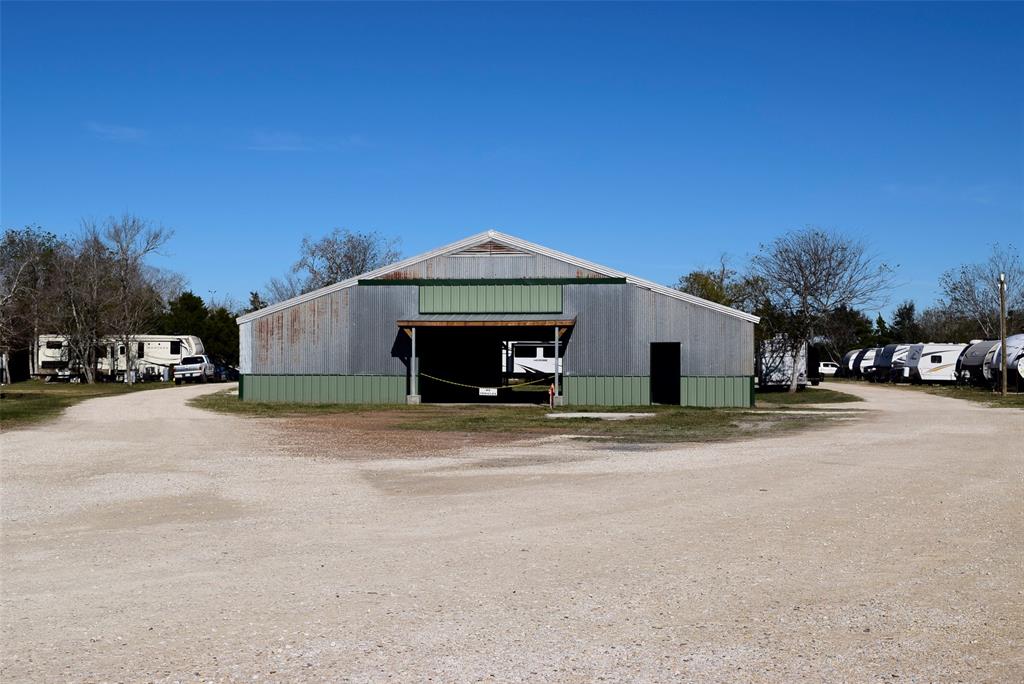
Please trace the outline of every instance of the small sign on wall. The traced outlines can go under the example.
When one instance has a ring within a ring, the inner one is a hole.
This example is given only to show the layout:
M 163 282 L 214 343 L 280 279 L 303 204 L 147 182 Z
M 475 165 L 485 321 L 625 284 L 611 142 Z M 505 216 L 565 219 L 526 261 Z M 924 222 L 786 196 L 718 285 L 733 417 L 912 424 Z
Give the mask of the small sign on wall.
M 479 396 L 487 396 L 494 397 L 498 396 L 498 392 L 497 388 L 490 388 L 481 387 L 479 390 Z

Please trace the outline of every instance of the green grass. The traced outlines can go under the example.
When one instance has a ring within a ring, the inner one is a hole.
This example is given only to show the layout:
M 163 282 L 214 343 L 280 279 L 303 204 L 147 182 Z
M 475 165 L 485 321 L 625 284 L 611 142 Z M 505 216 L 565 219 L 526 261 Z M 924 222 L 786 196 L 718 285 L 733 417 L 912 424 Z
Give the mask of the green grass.
M 792 394 L 785 391 L 776 391 L 758 390 L 756 394 L 756 401 L 759 406 L 767 404 L 776 406 L 860 402 L 861 398 L 848 393 L 820 388 L 802 390 Z
M 921 391 L 938 396 L 943 396 L 967 400 L 993 407 L 1014 408 L 1024 409 L 1024 393 L 1018 393 L 1010 392 L 1004 397 L 988 388 L 972 387 L 967 386 L 961 387 L 946 385 L 898 385 L 897 388 Z
M 35 380 L 31 380 L 0 387 L 0 432 L 40 422 L 60 415 L 65 408 L 87 399 L 171 387 L 173 383 L 140 383 L 130 387 L 122 383 L 75 384 L 69 383 L 47 383 Z
M 545 417 L 551 411 L 544 406 L 432 405 L 315 405 L 245 402 L 239 400 L 237 395 L 220 392 L 191 399 L 190 404 L 199 408 L 230 414 L 257 417 L 292 417 L 358 414 L 380 420 L 383 429 L 468 433 L 500 433 L 513 437 L 569 434 L 591 439 L 607 439 L 618 442 L 709 442 L 780 433 L 822 425 L 829 417 L 788 414 L 784 411 L 751 409 L 708 409 L 665 406 L 628 407 L 585 406 L 561 407 L 556 412 L 633 412 L 654 413 L 655 417 L 621 421 L 606 421 L 592 418 L 552 419 Z

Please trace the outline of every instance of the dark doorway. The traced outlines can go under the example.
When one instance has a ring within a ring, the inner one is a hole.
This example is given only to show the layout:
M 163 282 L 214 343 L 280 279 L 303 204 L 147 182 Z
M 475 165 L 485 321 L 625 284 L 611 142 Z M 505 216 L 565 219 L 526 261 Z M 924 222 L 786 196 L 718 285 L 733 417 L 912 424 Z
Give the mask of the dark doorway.
M 651 402 L 657 404 L 681 405 L 680 387 L 680 343 L 651 343 L 650 368 L 650 374 Z
M 424 403 L 462 402 L 469 403 L 516 403 L 545 404 L 548 400 L 548 387 L 553 382 L 554 356 L 554 331 L 552 326 L 529 327 L 481 326 L 425 327 L 417 327 L 417 351 L 420 366 L 419 391 Z M 495 389 L 493 394 L 481 395 L 479 387 Z M 568 335 L 563 335 L 559 356 L 563 355 Z M 530 359 L 524 356 L 528 350 Z

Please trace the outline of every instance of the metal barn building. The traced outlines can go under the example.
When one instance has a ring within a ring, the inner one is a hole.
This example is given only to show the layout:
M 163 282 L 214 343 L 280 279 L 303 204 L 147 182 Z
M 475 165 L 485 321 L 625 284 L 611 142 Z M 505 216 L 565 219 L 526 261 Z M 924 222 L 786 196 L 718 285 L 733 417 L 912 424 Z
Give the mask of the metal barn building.
M 300 296 L 238 318 L 240 329 L 240 395 L 243 400 L 318 403 L 407 403 L 443 401 L 512 401 L 526 397 L 546 398 L 550 383 L 556 386 L 556 402 L 574 405 L 638 405 L 661 403 L 694 406 L 749 406 L 753 403 L 754 328 L 758 317 L 495 231 L 488 231 L 345 281 Z M 514 379 L 512 372 L 512 348 L 541 350 L 557 372 Z M 545 394 L 522 392 L 530 384 L 541 385 Z

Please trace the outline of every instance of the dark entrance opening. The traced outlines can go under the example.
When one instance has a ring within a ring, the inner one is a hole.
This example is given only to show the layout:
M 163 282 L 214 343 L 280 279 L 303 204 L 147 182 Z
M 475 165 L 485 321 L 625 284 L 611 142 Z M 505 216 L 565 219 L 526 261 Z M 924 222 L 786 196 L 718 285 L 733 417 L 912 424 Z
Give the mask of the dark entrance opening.
M 651 399 L 652 403 L 677 405 L 681 404 L 680 385 L 680 343 L 651 343 L 650 366 L 650 379 Z
M 548 391 L 557 365 L 554 358 L 555 326 L 417 326 L 417 355 L 419 359 L 419 393 L 424 403 L 511 403 L 544 404 L 548 402 Z M 568 341 L 568 334 L 562 333 L 559 356 L 564 356 L 564 348 Z M 479 388 L 488 388 L 483 395 Z

